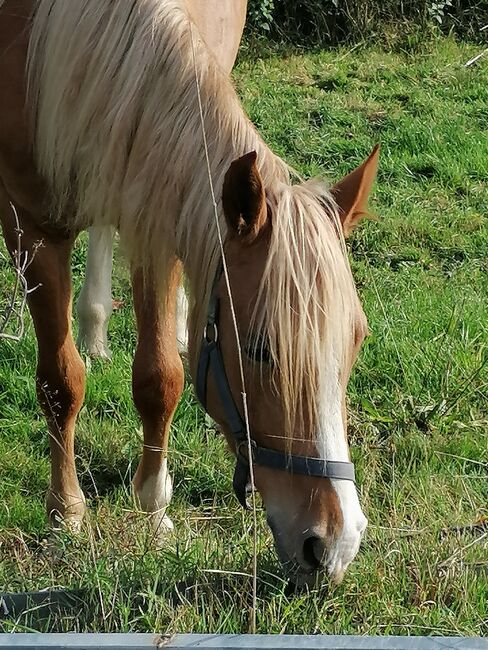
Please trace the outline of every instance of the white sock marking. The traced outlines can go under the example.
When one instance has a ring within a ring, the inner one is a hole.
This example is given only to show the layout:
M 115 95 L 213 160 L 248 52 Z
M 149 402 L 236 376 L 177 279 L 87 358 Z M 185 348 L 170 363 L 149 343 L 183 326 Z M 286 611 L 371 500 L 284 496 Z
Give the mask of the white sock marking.
M 91 356 L 110 359 L 111 355 L 107 336 L 108 324 L 112 311 L 111 279 L 112 267 L 112 249 L 114 230 L 111 226 L 97 226 L 89 229 L 89 239 L 85 280 L 77 304 L 77 310 L 79 321 L 78 347 L 84 350 Z
M 173 524 L 171 520 L 165 513 L 166 509 L 170 502 L 172 497 L 172 480 L 167 468 L 167 459 L 163 459 L 160 471 L 156 474 L 149 476 L 139 488 L 135 490 L 137 502 L 142 511 L 146 512 L 151 515 L 151 521 L 154 531 L 161 537 L 169 530 L 173 530 Z
M 177 339 L 178 351 L 183 354 L 187 352 L 188 340 L 188 331 L 187 327 L 188 311 L 188 302 L 184 288 L 180 285 L 177 290 L 176 309 L 176 323 Z

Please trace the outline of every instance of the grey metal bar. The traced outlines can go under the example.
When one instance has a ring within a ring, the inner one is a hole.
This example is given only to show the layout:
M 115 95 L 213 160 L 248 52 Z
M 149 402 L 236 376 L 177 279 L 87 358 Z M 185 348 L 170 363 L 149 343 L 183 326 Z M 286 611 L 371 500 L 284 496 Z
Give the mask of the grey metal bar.
M 401 637 L 397 636 L 383 637 L 360 636 L 284 635 L 205 635 L 183 634 L 172 637 L 150 634 L 0 634 L 0 649 L 31 650 L 94 650 L 98 649 L 123 650 L 147 650 L 151 648 L 174 650 L 187 650 L 191 648 L 204 648 L 209 650 L 334 650 L 488 650 L 488 640 L 480 638 L 442 637 Z
M 488 641 L 484 639 L 474 639 L 439 637 L 390 637 L 302 635 L 178 635 L 167 647 L 176 649 L 201 648 L 216 650 L 258 649 L 267 650 L 398 650 L 444 650 L 448 649 L 465 650 L 488 650 Z

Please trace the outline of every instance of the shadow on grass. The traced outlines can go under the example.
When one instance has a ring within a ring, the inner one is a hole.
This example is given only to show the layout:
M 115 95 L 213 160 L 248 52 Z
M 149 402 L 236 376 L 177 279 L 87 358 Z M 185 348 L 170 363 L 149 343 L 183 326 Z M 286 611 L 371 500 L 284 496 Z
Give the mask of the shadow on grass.
M 116 600 L 125 612 L 125 620 L 131 622 L 131 631 L 146 631 L 144 621 L 149 612 L 154 612 L 155 607 L 174 615 L 178 609 L 197 604 L 203 600 L 219 602 L 219 607 L 233 609 L 237 604 L 243 615 L 242 625 L 245 632 L 247 612 L 253 607 L 252 575 L 243 572 L 209 571 L 191 572 L 186 579 L 178 581 L 172 586 L 159 581 L 148 590 L 146 583 L 135 581 L 124 575 L 113 593 L 102 594 L 98 585 L 84 589 L 57 589 L 34 592 L 0 594 L 0 632 L 25 631 L 57 632 L 76 631 L 119 631 L 123 623 L 117 620 L 105 621 L 108 605 Z M 298 588 L 277 575 L 280 570 L 278 565 L 267 561 L 258 561 L 257 598 L 262 601 L 277 598 L 287 599 L 309 595 L 315 598 L 327 589 L 327 585 L 318 589 Z M 170 626 L 171 616 L 167 619 Z
M 97 466 L 80 474 L 79 479 L 81 488 L 88 499 L 94 499 L 109 496 L 115 493 L 120 487 L 127 486 L 130 464 L 124 466 L 114 467 L 105 467 Z

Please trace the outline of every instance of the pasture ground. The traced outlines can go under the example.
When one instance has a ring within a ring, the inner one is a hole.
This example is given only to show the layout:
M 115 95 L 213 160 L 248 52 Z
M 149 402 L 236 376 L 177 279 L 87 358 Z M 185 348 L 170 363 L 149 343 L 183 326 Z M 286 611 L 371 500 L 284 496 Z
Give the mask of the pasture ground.
M 363 504 L 370 523 L 360 554 L 339 588 L 326 584 L 305 594 L 287 595 L 263 515 L 259 514 L 259 574 L 258 631 L 265 633 L 434 634 L 477 635 L 488 633 L 488 550 L 486 530 L 454 531 L 486 517 L 488 498 L 487 408 L 488 368 L 488 230 L 486 221 L 488 202 L 488 63 L 466 68 L 462 65 L 480 49 L 448 39 L 425 43 L 412 52 L 387 53 L 367 46 L 304 54 L 267 51 L 257 57 L 244 50 L 235 74 L 238 91 L 250 115 L 270 145 L 306 176 L 322 173 L 335 180 L 362 161 L 377 140 L 383 144 L 379 176 L 371 207 L 380 219 L 364 223 L 350 240 L 353 269 L 371 329 L 349 386 L 350 438 Z M 114 296 L 124 302 L 111 321 L 112 363 L 92 362 L 77 438 L 78 469 L 90 505 L 88 523 L 78 538 L 63 537 L 57 563 L 43 552 L 46 532 L 44 497 L 49 475 L 47 430 L 36 403 L 34 382 L 35 344 L 31 324 L 21 344 L 0 343 L 0 590 L 19 591 L 58 587 L 86 590 L 77 614 L 41 620 L 35 612 L 3 624 L 5 630 L 178 631 L 233 633 L 247 631 L 251 588 L 252 518 L 240 510 L 231 490 L 232 465 L 220 436 L 213 431 L 187 388 L 177 412 L 172 433 L 170 462 L 175 488 L 171 511 L 176 530 L 162 550 L 153 550 L 143 516 L 134 510 L 129 488 L 141 446 L 139 423 L 131 401 L 130 369 L 135 340 L 128 277 L 120 260 L 116 267 Z M 79 290 L 87 240 L 81 237 L 73 256 L 75 291 Z

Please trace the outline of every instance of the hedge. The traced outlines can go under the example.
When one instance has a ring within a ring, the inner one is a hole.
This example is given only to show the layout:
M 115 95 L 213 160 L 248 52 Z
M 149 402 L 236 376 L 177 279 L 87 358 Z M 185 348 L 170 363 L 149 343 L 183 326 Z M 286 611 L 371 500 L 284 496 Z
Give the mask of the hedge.
M 253 33 L 267 33 L 274 37 L 294 41 L 312 43 L 333 43 L 349 41 L 357 41 L 375 34 L 396 31 L 402 32 L 406 30 L 421 32 L 436 29 L 446 32 L 453 31 L 464 37 L 481 40 L 488 35 L 488 29 L 481 30 L 488 22 L 488 0 L 285 0 L 248 0 L 248 29 Z

